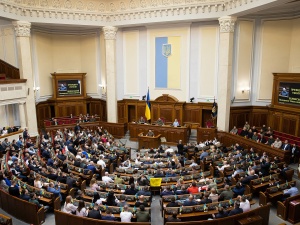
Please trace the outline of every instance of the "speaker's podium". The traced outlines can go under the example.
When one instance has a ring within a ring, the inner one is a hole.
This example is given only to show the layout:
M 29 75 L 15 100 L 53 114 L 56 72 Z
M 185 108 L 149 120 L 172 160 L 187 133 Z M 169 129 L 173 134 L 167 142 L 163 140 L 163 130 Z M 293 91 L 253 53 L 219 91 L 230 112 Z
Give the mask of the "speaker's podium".
M 151 137 L 152 136 L 145 136 L 144 133 L 140 133 L 138 136 L 139 149 L 143 147 L 147 149 L 148 148 L 158 148 L 161 144 L 161 134 L 159 134 L 155 136 Z

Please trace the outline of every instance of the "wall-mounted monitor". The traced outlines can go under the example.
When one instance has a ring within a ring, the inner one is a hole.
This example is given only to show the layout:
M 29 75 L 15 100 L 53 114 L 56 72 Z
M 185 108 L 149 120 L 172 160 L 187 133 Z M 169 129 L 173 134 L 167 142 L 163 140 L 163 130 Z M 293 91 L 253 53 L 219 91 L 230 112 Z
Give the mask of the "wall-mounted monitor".
M 278 99 L 278 103 L 281 104 L 290 104 L 300 106 L 300 82 L 279 82 Z
M 58 86 L 58 97 L 65 96 L 80 96 L 81 94 L 81 80 L 77 79 L 74 79 L 70 80 L 60 80 L 56 81 L 58 82 L 57 88 Z
M 53 98 L 56 99 L 75 98 L 77 99 L 86 97 L 86 86 L 85 77 L 86 73 L 54 73 L 50 75 L 52 75 L 53 87 Z

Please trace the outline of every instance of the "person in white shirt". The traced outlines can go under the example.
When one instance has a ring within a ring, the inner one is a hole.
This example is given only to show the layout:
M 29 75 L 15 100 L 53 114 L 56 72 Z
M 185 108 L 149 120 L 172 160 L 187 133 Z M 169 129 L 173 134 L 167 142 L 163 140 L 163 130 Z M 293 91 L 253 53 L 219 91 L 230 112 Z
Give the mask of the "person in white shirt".
M 240 208 L 244 209 L 243 210 L 243 212 L 244 212 L 250 211 L 250 203 L 246 197 L 244 196 L 239 196 L 236 198 L 240 199 Z
M 63 209 L 62 211 L 69 214 L 73 214 L 71 213 L 74 212 L 77 210 L 77 206 L 73 205 L 72 202 L 72 198 L 70 195 L 66 197 L 66 200 L 64 204 Z
M 124 211 L 120 213 L 121 222 L 131 222 L 131 220 L 132 216 L 133 216 L 131 212 L 128 211 L 128 205 L 125 205 L 123 209 L 124 209 Z
M 198 164 L 193 161 L 195 160 L 192 160 L 192 163 L 188 166 L 191 167 L 198 166 Z
M 219 171 L 224 171 L 225 166 L 226 167 L 229 167 L 230 166 L 227 161 L 224 161 L 223 164 L 223 166 L 219 167 L 218 168 Z
M 115 181 L 111 180 L 113 179 L 108 176 L 110 174 L 107 172 L 105 172 L 105 176 L 102 177 L 102 181 L 106 183 L 112 183 Z
M 103 161 L 103 156 L 100 156 L 100 158 L 97 162 L 98 165 L 101 165 L 102 169 L 105 169 L 106 168 L 106 164 L 104 160 Z
M 178 120 L 176 118 L 174 122 L 173 121 L 173 126 L 176 127 L 180 126 Z
M 205 143 L 199 142 L 199 147 L 202 148 L 206 146 Z
M 173 153 L 174 152 L 174 148 L 173 150 L 169 145 L 168 147 L 165 151 L 165 153 L 169 153 L 167 152 Z
M 85 207 L 85 204 L 83 200 L 80 200 L 78 206 L 78 208 L 76 210 L 76 215 L 82 217 L 87 217 L 88 213 L 88 211 Z

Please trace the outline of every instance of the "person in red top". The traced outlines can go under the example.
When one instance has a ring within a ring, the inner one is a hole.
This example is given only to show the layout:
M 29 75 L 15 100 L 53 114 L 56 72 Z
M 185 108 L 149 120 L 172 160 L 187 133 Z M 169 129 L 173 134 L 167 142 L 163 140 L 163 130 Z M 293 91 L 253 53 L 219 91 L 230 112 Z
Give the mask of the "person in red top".
M 199 192 L 198 187 L 197 187 L 195 182 L 192 183 L 192 184 L 187 190 L 189 193 L 190 194 L 198 193 Z

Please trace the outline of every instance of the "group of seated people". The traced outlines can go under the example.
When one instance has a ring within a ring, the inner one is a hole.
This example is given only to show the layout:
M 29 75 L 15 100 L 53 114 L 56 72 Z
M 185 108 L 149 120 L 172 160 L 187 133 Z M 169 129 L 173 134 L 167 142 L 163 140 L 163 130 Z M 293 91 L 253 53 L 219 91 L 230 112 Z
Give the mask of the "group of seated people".
M 15 126 L 10 126 L 6 127 L 0 127 L 0 136 L 2 136 L 15 132 L 19 130 L 19 127 Z
M 76 118 L 76 123 L 80 124 L 81 123 L 92 122 L 96 122 L 96 117 L 99 115 L 95 114 L 97 115 L 91 115 L 87 114 L 85 115 L 81 114 L 77 117 Z M 75 118 L 71 113 L 70 116 L 65 118 L 58 119 L 53 117 L 53 118 L 50 119 L 51 125 L 60 125 L 59 121 L 62 120 L 72 119 Z
M 118 151 L 128 154 L 123 146 L 114 141 L 113 137 L 101 127 L 94 131 L 77 126 L 72 130 L 57 131 L 53 140 L 49 134 L 41 135 L 40 154 L 44 161 L 38 157 L 38 152 L 30 153 L 24 138 L 20 136 L 22 144 L 19 152 L 10 147 L 7 162 L 8 171 L 3 168 L 1 180 L 1 188 L 6 189 L 10 194 L 32 202 L 42 207 L 39 196 L 28 192 L 24 188 L 19 186 L 15 179 L 10 180 L 8 172 L 23 181 L 39 189 L 44 189 L 58 197 L 64 202 L 63 211 L 67 213 L 73 213 L 80 216 L 105 220 L 115 220 L 110 207 L 120 207 L 120 217 L 122 222 L 130 222 L 134 216 L 138 222 L 147 222 L 150 218 L 149 212 L 145 208 L 150 207 L 150 202 L 144 201 L 146 196 L 151 196 L 151 191 L 149 190 L 150 176 L 143 174 L 131 176 L 127 184 L 118 172 L 112 178 L 107 170 L 107 162 L 114 163 L 120 156 Z M 217 192 L 219 187 L 214 179 L 202 177 L 196 179 L 187 187 L 181 177 L 171 190 L 168 186 L 161 192 L 161 196 L 191 194 L 184 200 L 178 201 L 174 198 L 166 207 L 189 206 L 207 204 L 224 200 L 229 200 L 236 197 L 240 200 L 235 202 L 234 209 L 228 212 L 222 207 L 218 207 L 218 213 L 212 216 L 216 219 L 248 211 L 250 207 L 249 201 L 243 197 L 245 190 L 245 185 L 250 184 L 251 180 L 270 174 L 273 165 L 281 161 L 275 157 L 272 162 L 266 153 L 260 155 L 251 148 L 247 151 L 237 144 L 231 149 L 222 146 L 216 138 L 195 144 L 189 143 L 183 145 L 180 140 L 176 151 L 169 146 L 165 148 L 161 147 L 156 151 L 138 154 L 135 160 L 126 160 L 121 163 L 120 168 L 135 169 L 139 170 L 142 165 L 152 161 L 155 157 L 162 158 L 161 154 L 166 154 L 167 161 L 164 168 L 153 168 L 154 173 L 150 174 L 154 178 L 182 176 L 204 172 L 195 168 L 208 157 L 212 158 L 212 166 L 215 160 L 223 162 L 216 167 L 216 176 L 227 167 L 235 166 L 234 174 L 226 177 L 222 192 Z M 88 181 L 88 189 L 94 191 L 95 194 L 88 210 L 80 189 L 80 182 L 70 169 L 70 165 L 89 171 L 94 175 L 92 179 Z M 118 200 L 112 191 L 108 190 L 106 199 L 102 199 L 97 193 L 106 189 L 101 188 L 97 181 L 119 185 L 129 185 Z M 72 204 L 72 197 L 63 195 L 60 187 L 61 183 L 68 184 L 69 188 L 74 188 L 79 205 Z M 184 155 L 190 149 L 194 149 L 195 154 L 201 151 L 200 157 L 186 166 L 187 159 Z M 134 204 L 135 210 L 131 210 L 129 205 L 125 200 L 125 195 L 134 195 L 139 200 Z M 231 181 L 236 174 L 245 172 L 245 175 L 239 177 L 236 185 L 232 188 Z M 296 187 L 291 187 L 286 193 L 292 195 L 297 194 Z M 192 194 L 204 192 L 202 199 L 195 199 Z M 106 170 L 104 176 L 99 176 L 97 172 L 99 168 Z M 168 221 L 179 221 L 176 215 L 171 215 Z M 277 169 L 277 172 L 284 174 L 287 165 L 281 170 Z M 43 182 L 41 177 L 46 177 L 50 182 Z M 99 207 L 106 208 L 106 212 L 100 212 Z M 27 174 L 27 168 L 35 173 Z M 187 166 L 193 170 L 186 171 Z M 180 170 L 180 175 L 174 172 Z M 270 186 L 277 184 L 270 182 Z M 255 165 L 258 160 L 260 165 Z M 141 185 L 144 189 L 138 189 Z
M 164 119 L 160 118 L 157 119 L 159 120 L 156 120 L 153 124 L 160 126 L 165 125 L 165 123 Z M 147 124 L 148 121 L 146 120 L 145 119 L 142 115 L 138 121 L 139 124 Z M 171 126 L 176 127 L 180 127 L 180 123 L 179 123 L 178 119 L 175 119 L 173 123 L 172 122 Z
M 287 141 L 289 140 L 284 140 L 284 142 L 278 138 L 279 137 L 275 138 L 273 136 L 273 131 L 271 127 L 266 127 L 266 125 L 263 125 L 261 129 L 259 130 L 254 126 L 251 128 L 248 122 L 246 122 L 243 128 L 239 133 L 238 129 L 234 126 L 230 133 L 234 134 L 238 134 L 243 137 L 245 137 L 254 141 L 263 143 L 272 147 L 284 150 L 291 150 L 292 152 L 293 157 L 295 156 L 300 157 L 300 151 L 298 147 L 295 143 L 291 144 Z

